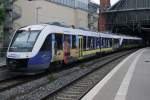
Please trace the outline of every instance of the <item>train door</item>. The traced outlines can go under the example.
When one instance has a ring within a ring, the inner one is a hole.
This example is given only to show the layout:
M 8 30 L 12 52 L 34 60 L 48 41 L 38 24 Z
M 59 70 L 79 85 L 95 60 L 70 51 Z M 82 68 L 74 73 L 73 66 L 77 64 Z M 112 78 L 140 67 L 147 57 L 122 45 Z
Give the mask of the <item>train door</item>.
M 64 62 L 65 64 L 69 63 L 70 53 L 70 46 L 71 48 L 70 43 L 70 35 L 64 35 Z
M 114 39 L 111 41 L 113 41 L 112 45 L 114 46 L 112 46 L 114 51 L 116 51 L 119 47 L 119 39 Z
M 114 52 L 116 49 L 115 39 L 112 39 L 112 45 Z
M 83 56 L 83 36 L 79 36 L 79 57 Z
M 63 34 L 59 33 L 56 33 L 52 34 L 52 48 L 53 60 L 51 61 L 56 62 L 64 60 L 63 59 Z
M 71 56 L 70 60 L 74 61 L 78 59 L 79 54 L 78 51 L 79 53 L 78 48 L 78 43 L 77 45 L 78 41 L 77 38 L 78 40 L 78 36 L 74 35 L 72 35 L 71 42 L 71 52 L 70 56 Z

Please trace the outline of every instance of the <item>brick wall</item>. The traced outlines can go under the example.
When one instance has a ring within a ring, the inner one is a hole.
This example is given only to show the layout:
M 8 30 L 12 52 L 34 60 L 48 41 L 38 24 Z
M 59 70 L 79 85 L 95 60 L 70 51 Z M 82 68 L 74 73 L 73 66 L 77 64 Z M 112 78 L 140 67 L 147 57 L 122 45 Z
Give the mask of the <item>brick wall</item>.
M 106 26 L 105 28 L 106 23 L 105 16 L 104 15 L 100 15 L 99 20 L 99 31 L 101 32 L 106 31 Z
M 106 10 L 109 6 L 110 8 L 110 0 L 100 0 L 100 5 L 102 9 L 103 7 L 103 10 Z
M 100 32 L 106 31 L 106 19 L 105 15 L 101 14 L 100 13 L 99 22 L 99 31 L 102 31 Z M 101 11 L 105 11 L 106 9 L 110 7 L 110 0 L 100 0 L 100 5 Z

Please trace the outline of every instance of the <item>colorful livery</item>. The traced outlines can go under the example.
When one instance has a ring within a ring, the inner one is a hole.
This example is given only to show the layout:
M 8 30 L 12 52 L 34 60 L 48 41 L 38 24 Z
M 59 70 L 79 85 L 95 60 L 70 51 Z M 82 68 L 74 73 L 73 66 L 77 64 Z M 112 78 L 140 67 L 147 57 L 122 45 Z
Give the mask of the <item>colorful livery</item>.
M 51 65 L 55 63 L 60 64 L 65 64 L 89 57 L 100 54 L 104 53 L 108 53 L 119 50 L 120 49 L 137 47 L 141 44 L 142 40 L 141 38 L 133 37 L 122 35 L 108 34 L 96 32 L 87 31 L 79 29 L 77 29 L 62 27 L 54 25 L 46 24 L 42 24 L 40 25 L 33 25 L 24 27 L 17 30 L 13 36 L 8 49 L 7 54 L 7 64 L 10 70 L 15 71 L 19 71 L 19 72 L 23 71 L 28 72 L 36 72 L 47 69 L 52 66 Z

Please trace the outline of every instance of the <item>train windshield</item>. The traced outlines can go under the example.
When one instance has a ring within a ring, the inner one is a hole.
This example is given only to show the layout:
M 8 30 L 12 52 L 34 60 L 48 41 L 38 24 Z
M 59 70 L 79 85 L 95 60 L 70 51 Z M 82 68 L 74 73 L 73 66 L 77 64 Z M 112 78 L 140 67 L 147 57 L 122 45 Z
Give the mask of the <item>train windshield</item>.
M 39 30 L 27 30 L 29 31 L 25 30 L 18 30 L 15 34 L 15 35 L 11 44 L 9 51 L 12 52 L 31 52 L 35 43 L 35 41 L 36 41 L 38 36 L 41 31 Z

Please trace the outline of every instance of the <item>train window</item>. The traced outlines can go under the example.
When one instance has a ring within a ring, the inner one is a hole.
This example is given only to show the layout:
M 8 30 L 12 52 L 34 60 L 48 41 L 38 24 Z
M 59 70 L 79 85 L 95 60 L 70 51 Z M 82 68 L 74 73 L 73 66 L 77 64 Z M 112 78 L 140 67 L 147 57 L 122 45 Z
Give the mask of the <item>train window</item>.
M 99 48 L 99 38 L 96 37 L 95 40 L 96 38 L 96 48 Z
M 112 47 L 112 39 L 110 39 L 110 47 Z
M 51 49 L 51 35 L 47 36 L 47 37 L 42 46 L 40 51 L 47 51 Z
M 107 38 L 106 41 L 106 46 L 108 49 L 109 45 L 109 38 Z
M 107 40 L 107 47 L 110 48 L 111 47 L 110 42 L 111 41 L 109 37 Z
M 103 44 L 102 42 L 103 46 L 104 49 L 106 46 L 106 42 L 104 37 L 102 40 Z
M 100 37 L 99 38 L 99 48 L 101 48 L 102 42 L 101 40 L 103 39 Z
M 86 50 L 87 38 L 85 35 L 83 38 L 83 49 Z
M 107 43 L 107 38 L 105 38 L 105 47 L 106 49 L 108 44 Z
M 105 38 L 105 46 L 107 49 L 108 45 L 108 38 Z
M 88 37 L 88 48 L 91 49 L 89 50 L 94 49 L 94 37 Z
M 63 44 L 62 46 L 63 42 L 62 44 L 63 34 L 55 34 L 55 48 L 59 49 L 57 50 L 62 50 L 63 48 Z
M 109 39 L 109 47 L 112 47 L 112 39 Z
M 98 48 L 97 47 L 96 42 L 97 44 L 97 37 L 94 37 L 94 49 Z
M 101 48 L 103 48 L 103 38 L 101 38 Z
M 103 46 L 103 38 L 101 38 L 100 42 L 101 40 L 101 49 Z
M 91 49 L 95 49 L 95 48 L 94 45 L 95 47 L 94 37 L 92 37 L 91 42 Z
M 72 35 L 72 49 L 73 49 L 77 48 L 76 43 L 76 36 L 74 35 Z
M 15 34 L 15 35 L 12 42 L 10 46 L 10 49 L 8 49 L 12 52 L 31 52 L 34 46 L 34 45 L 36 42 L 40 32 L 42 31 L 40 30 L 18 30 Z
M 108 46 L 108 40 L 109 39 L 105 38 L 105 48 L 109 47 Z
M 89 51 L 90 49 L 91 41 L 91 37 L 88 37 L 88 41 L 87 42 L 88 46 L 87 47 Z

